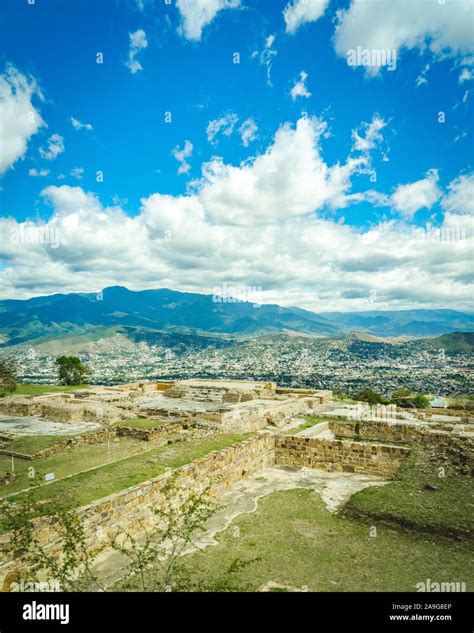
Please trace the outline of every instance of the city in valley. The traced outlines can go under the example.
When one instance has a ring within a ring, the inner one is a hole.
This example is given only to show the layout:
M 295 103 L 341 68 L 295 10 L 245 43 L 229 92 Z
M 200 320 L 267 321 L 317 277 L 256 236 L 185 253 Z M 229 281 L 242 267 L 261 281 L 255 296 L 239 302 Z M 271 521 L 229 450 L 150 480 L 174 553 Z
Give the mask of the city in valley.
M 399 388 L 408 387 L 411 391 L 435 395 L 462 397 L 472 391 L 472 373 L 474 366 L 472 347 L 472 333 L 463 335 L 470 343 L 445 350 L 445 345 L 451 339 L 421 339 L 393 342 L 360 335 L 348 335 L 340 339 L 292 335 L 259 336 L 248 340 L 210 339 L 202 350 L 202 340 L 189 336 L 183 341 L 171 341 L 153 346 L 128 344 L 125 340 L 106 339 L 94 344 L 73 345 L 72 349 L 82 349 L 82 356 L 92 369 L 95 379 L 101 384 L 117 384 L 131 380 L 152 380 L 162 378 L 187 378 L 197 376 L 220 379 L 276 380 L 279 384 L 293 387 L 326 388 L 352 396 L 367 386 L 387 395 Z M 55 355 L 24 345 L 17 355 L 21 372 L 25 379 L 32 382 L 47 383 L 55 378 Z

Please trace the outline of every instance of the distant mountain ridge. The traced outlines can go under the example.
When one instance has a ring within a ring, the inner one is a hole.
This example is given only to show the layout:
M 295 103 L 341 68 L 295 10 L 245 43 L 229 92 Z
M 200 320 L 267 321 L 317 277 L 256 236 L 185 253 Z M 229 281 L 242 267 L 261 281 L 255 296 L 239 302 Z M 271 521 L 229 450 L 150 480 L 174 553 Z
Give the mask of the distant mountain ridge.
M 412 337 L 436 336 L 453 332 L 474 332 L 474 315 L 452 310 L 430 310 L 376 311 L 347 313 L 331 312 L 317 314 L 300 308 L 274 305 L 258 305 L 248 302 L 216 301 L 212 295 L 182 292 L 166 289 L 132 291 L 120 286 L 105 288 L 100 294 L 90 293 L 57 294 L 25 300 L 0 300 L 0 346 L 35 345 L 66 337 L 89 337 L 92 342 L 114 336 L 117 340 L 129 340 L 136 344 L 142 342 L 150 344 L 155 340 L 172 335 L 190 335 L 204 339 L 198 343 L 206 346 L 210 336 L 218 339 L 252 337 L 283 332 L 305 334 L 316 336 L 340 336 L 355 330 L 381 337 L 407 336 Z
M 347 329 L 365 331 L 376 336 L 393 337 L 391 336 L 429 337 L 457 331 L 460 332 L 464 331 L 468 332 L 474 330 L 474 315 L 449 309 L 417 309 L 415 310 L 375 311 L 342 313 L 338 312 L 323 312 L 318 315 Z

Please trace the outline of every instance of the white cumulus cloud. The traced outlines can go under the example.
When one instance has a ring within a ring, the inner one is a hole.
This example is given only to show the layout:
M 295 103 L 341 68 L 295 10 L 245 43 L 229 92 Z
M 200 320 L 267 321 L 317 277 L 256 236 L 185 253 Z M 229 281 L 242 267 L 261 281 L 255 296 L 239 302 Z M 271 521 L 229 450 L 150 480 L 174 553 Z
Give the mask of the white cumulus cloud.
M 24 157 L 27 149 L 28 141 L 45 124 L 39 112 L 33 104 L 33 97 L 43 98 L 40 90 L 35 80 L 24 75 L 12 65 L 8 63 L 4 73 L 0 75 L 0 175 L 4 174 L 19 159 Z
M 30 168 L 28 174 L 32 177 L 45 177 L 50 174 L 50 170 L 46 169 L 41 169 L 39 170 L 35 168 Z
M 239 166 L 227 165 L 218 157 L 203 165 L 203 177 L 200 182 L 199 197 L 212 221 L 226 224 L 245 225 L 256 225 L 264 223 L 270 219 L 277 220 L 309 214 L 327 205 L 334 208 L 346 206 L 346 193 L 350 188 L 350 177 L 365 163 L 365 158 L 349 158 L 346 163 L 328 166 L 322 158 L 320 144 L 321 138 L 326 131 L 326 123 L 316 118 L 303 116 L 294 128 L 289 124 L 282 125 L 275 135 L 273 143 L 265 153 L 243 163 Z
M 442 206 L 445 211 L 452 214 L 467 215 L 474 216 L 474 171 L 468 174 L 460 176 L 451 182 L 448 188 L 448 193 L 443 197 Z
M 180 31 L 185 38 L 189 40 L 197 41 L 201 40 L 203 29 L 212 22 L 220 11 L 227 9 L 237 9 L 240 5 L 240 0 L 176 0 L 176 6 L 180 13 L 182 20 Z
M 377 287 L 377 305 L 381 308 L 452 306 L 470 306 L 472 291 L 467 273 L 471 270 L 473 241 L 472 231 L 458 241 L 434 242 L 423 228 L 415 229 L 403 220 L 383 222 L 365 229 L 357 228 L 320 218 L 313 214 L 276 221 L 271 217 L 256 230 L 254 226 L 236 226 L 213 221 L 203 200 L 197 195 L 173 196 L 156 193 L 142 199 L 139 212 L 130 218 L 119 206 L 105 207 L 96 195 L 79 187 L 49 186 L 41 194 L 52 207 L 52 215 L 46 224 L 39 221 L 20 223 L 11 218 L 0 218 L 0 256 L 8 261 L 8 267 L 0 271 L 1 297 L 22 297 L 53 292 L 90 292 L 109 285 L 122 284 L 136 290 L 158 286 L 212 294 L 213 288 L 227 282 L 262 288 L 262 302 L 295 305 L 315 310 L 368 308 L 371 290 Z M 23 223 L 25 227 L 53 228 L 59 237 L 58 249 L 42 243 L 24 245 L 9 238 Z M 280 193 L 286 198 L 285 189 L 290 183 L 284 179 Z M 452 191 L 466 185 L 460 179 Z
M 377 288 L 377 305 L 381 308 L 469 306 L 472 299 L 470 280 L 474 236 L 472 231 L 459 232 L 473 212 L 473 174 L 461 174 L 451 182 L 440 202 L 446 215 L 438 228 L 448 229 L 455 240 L 434 241 L 432 228 L 416 227 L 406 221 L 410 211 L 422 205 L 429 207 L 440 194 L 437 171 L 431 169 L 422 181 L 396 187 L 394 196 L 405 215 L 367 227 L 350 227 L 318 212 L 326 206 L 344 206 L 351 197 L 365 192 L 352 191 L 351 177 L 366 164 L 364 154 L 378 149 L 380 126 L 368 123 L 359 135 L 357 157 L 352 152 L 344 164 L 328 165 L 323 156 L 322 140 L 326 129 L 324 121 L 304 116 L 295 125 L 283 124 L 264 153 L 234 167 L 216 159 L 203 166 L 203 179 L 196 182 L 186 195 L 176 196 L 154 193 L 141 199 L 141 205 L 131 217 L 125 213 L 116 197 L 113 207 L 103 205 L 97 195 L 80 187 L 48 186 L 41 194 L 52 210 L 49 221 L 19 222 L 12 218 L 0 217 L 0 255 L 8 264 L 0 272 L 1 297 L 21 297 L 54 292 L 89 292 L 117 283 L 137 290 L 159 286 L 212 294 L 214 288 L 227 282 L 262 288 L 262 302 L 301 306 L 312 310 L 367 309 L 372 288 Z M 58 237 L 57 249 L 46 243 L 24 244 L 10 237 L 23 228 L 53 229 Z M 177 148 L 178 160 L 184 163 L 192 151 L 189 141 L 183 149 Z M 365 200 L 376 200 L 375 192 L 366 192 Z
M 467 81 L 470 81 L 474 79 L 474 74 L 470 68 L 464 67 L 461 71 L 458 80 L 461 84 Z
M 143 69 L 141 65 L 136 58 L 139 52 L 147 48 L 148 44 L 145 31 L 143 29 L 139 29 L 134 32 L 129 34 L 130 44 L 128 59 L 125 63 L 125 65 L 131 72 L 133 74 Z
M 386 122 L 379 115 L 375 115 L 370 123 L 364 122 L 359 129 L 353 131 L 352 135 L 353 137 L 354 143 L 353 147 L 354 151 L 358 151 L 365 152 L 375 148 L 378 144 L 382 142 L 383 138 L 381 131 L 386 126 Z
M 425 178 L 412 183 L 400 185 L 396 188 L 392 195 L 392 204 L 395 210 L 407 218 L 412 218 L 415 213 L 424 208 L 431 209 L 441 196 L 441 191 L 438 186 L 439 177 L 437 169 L 432 169 L 427 172 Z
M 397 50 L 398 58 L 404 49 L 415 49 L 422 53 L 429 49 L 435 59 L 463 57 L 472 51 L 472 25 L 474 17 L 474 3 L 467 1 L 448 1 L 441 3 L 437 0 L 398 0 L 382 1 L 352 0 L 347 9 L 338 11 L 338 22 L 334 38 L 336 53 L 345 58 L 350 50 L 356 50 L 358 46 L 365 50 L 376 51 Z M 366 68 L 369 75 L 376 75 L 381 67 Z
M 313 22 L 323 16 L 329 3 L 329 0 L 293 0 L 287 4 L 283 12 L 287 33 L 295 33 L 299 27 L 306 23 Z
M 373 153 L 375 149 L 381 153 L 383 161 L 388 161 L 389 148 L 381 131 L 388 126 L 388 121 L 384 120 L 379 114 L 374 114 L 371 122 L 364 122 L 352 131 L 352 135 L 353 143 L 352 152 L 358 155 L 361 162 L 359 169 L 361 173 L 365 173 L 370 175 L 374 175 L 373 160 Z
M 73 117 L 70 117 L 70 120 L 71 124 L 76 131 L 85 130 L 91 131 L 93 128 L 92 124 L 88 123 L 84 123 L 77 119 Z
M 207 136 L 208 141 L 212 143 L 217 143 L 216 138 L 220 133 L 228 137 L 232 135 L 235 127 L 238 121 L 238 116 L 234 113 L 229 113 L 219 118 L 211 121 L 210 121 L 208 125 L 206 130 Z
M 308 74 L 304 71 L 300 71 L 299 80 L 296 80 L 295 83 L 290 92 L 291 98 L 295 101 L 298 97 L 302 97 L 307 98 L 311 96 L 311 93 L 308 89 L 306 83 L 308 78 Z
M 56 133 L 51 135 L 47 141 L 47 148 L 40 147 L 39 152 L 42 158 L 46 160 L 54 160 L 57 156 L 63 152 L 65 148 L 64 143 L 64 138 Z
M 79 180 L 81 180 L 82 179 L 85 172 L 85 169 L 82 167 L 75 167 L 71 170 L 70 175 L 73 177 Z
M 257 136 L 258 127 L 254 119 L 250 117 L 243 122 L 239 129 L 240 134 L 242 143 L 244 147 L 248 147 L 250 143 L 254 141 Z
M 180 163 L 177 173 L 178 175 L 185 174 L 189 173 L 191 166 L 186 160 L 191 157 L 194 149 L 192 143 L 187 139 L 183 148 L 181 150 L 178 145 L 173 151 L 172 149 L 172 154 L 176 160 Z

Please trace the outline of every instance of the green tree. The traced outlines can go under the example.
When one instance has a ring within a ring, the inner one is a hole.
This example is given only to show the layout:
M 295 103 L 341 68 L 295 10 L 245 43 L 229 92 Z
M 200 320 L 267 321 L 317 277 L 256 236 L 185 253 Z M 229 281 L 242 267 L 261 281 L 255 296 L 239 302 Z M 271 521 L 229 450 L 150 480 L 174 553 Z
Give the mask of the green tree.
M 0 396 L 4 396 L 8 393 L 11 393 L 15 391 L 17 384 L 17 369 L 16 362 L 11 358 L 0 358 Z
M 413 407 L 413 395 L 408 388 L 400 388 L 392 392 L 391 398 L 391 402 L 396 405 L 402 407 Z
M 73 356 L 60 356 L 55 361 L 58 368 L 58 373 L 59 383 L 63 385 L 78 385 L 86 383 L 90 376 L 91 372 L 90 368 L 82 364 L 80 358 Z
M 414 396 L 412 400 L 413 405 L 417 408 L 424 409 L 424 408 L 428 408 L 430 404 L 430 400 L 426 395 L 422 394 L 419 393 Z
M 380 394 L 370 388 L 365 388 L 359 392 L 354 396 L 354 400 L 358 401 L 367 402 L 372 405 L 383 404 L 387 403 L 387 400 Z

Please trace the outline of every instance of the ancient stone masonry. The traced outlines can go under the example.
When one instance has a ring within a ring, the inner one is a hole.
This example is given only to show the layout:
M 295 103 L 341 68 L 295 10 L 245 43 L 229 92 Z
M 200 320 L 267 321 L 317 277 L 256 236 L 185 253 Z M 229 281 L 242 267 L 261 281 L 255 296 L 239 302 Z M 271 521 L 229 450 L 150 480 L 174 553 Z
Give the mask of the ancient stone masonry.
M 119 531 L 126 531 L 133 534 L 138 534 L 158 521 L 152 508 L 164 508 L 167 500 L 163 489 L 169 484 L 171 476 L 175 478 L 173 487 L 176 497 L 176 503 L 182 502 L 184 496 L 202 492 L 211 484 L 210 495 L 218 497 L 243 478 L 266 468 L 275 462 L 275 451 L 274 434 L 267 432 L 261 432 L 248 439 L 218 451 L 214 451 L 203 457 L 183 466 L 172 472 L 170 471 L 134 486 L 79 508 L 79 514 L 83 519 L 87 546 L 92 547 L 102 544 Z M 53 555 L 60 552 L 60 538 L 54 525 L 46 518 L 37 518 L 35 527 L 39 541 Z M 0 562 L 0 583 L 18 562 L 9 560 Z M 0 535 L 0 544 L 9 540 L 9 534 Z
M 276 392 L 277 395 L 285 395 L 290 394 L 294 396 L 302 397 L 313 396 L 317 396 L 318 400 L 318 404 L 326 404 L 332 401 L 332 390 L 318 390 L 316 393 L 314 390 L 301 388 L 277 387 Z
M 181 467 L 81 507 L 77 510 L 83 519 L 87 547 L 106 544 L 109 538 L 117 533 L 126 531 L 137 535 L 149 529 L 158 519 L 153 509 L 164 508 L 169 501 L 177 506 L 189 495 L 202 492 L 210 485 L 210 493 L 218 499 L 241 480 L 275 464 L 295 468 L 305 467 L 310 468 L 380 476 L 387 478 L 393 477 L 402 462 L 411 450 L 405 447 L 335 439 L 310 438 L 296 435 L 283 435 L 270 431 L 259 431 L 247 440 L 239 442 L 221 450 L 212 452 Z M 51 554 L 60 553 L 61 539 L 54 524 L 46 518 L 37 518 L 36 523 L 37 536 Z M 136 433 L 170 432 L 171 427 L 177 431 L 183 428 L 183 419 L 170 418 L 168 422 L 153 429 L 118 427 L 103 428 L 100 432 Z M 309 399 L 305 393 L 302 397 L 290 398 L 276 402 L 289 408 L 281 412 L 283 419 L 300 409 L 307 410 Z M 6 560 L 0 562 L 0 581 L 18 565 L 18 561 Z M 248 413 L 247 404 L 255 405 L 259 402 L 265 407 L 266 416 L 275 411 L 272 406 L 266 409 L 266 400 L 241 404 Z M 166 498 L 164 490 L 170 481 L 173 477 L 172 499 Z M 8 540 L 9 534 L 0 535 L 0 542 Z
M 473 436 L 474 426 L 460 424 L 448 430 L 435 423 L 392 421 L 373 421 L 335 422 L 329 421 L 329 428 L 336 437 L 388 442 L 394 442 L 411 445 L 416 444 L 432 444 L 459 445 L 467 448 L 473 446 L 474 434 Z
M 196 420 L 198 424 L 206 424 L 225 430 L 248 432 L 259 430 L 269 426 L 280 427 L 295 415 L 302 415 L 310 413 L 314 407 L 328 400 L 332 392 L 324 391 L 298 390 L 287 389 L 280 392 L 274 383 L 261 383 L 249 381 L 219 381 L 194 379 L 175 382 L 167 391 L 157 394 L 148 393 L 148 398 L 139 402 L 141 412 L 149 415 L 163 417 L 186 417 L 190 420 Z
M 292 468 L 306 468 L 391 478 L 409 454 L 412 446 L 436 442 L 448 445 L 456 442 L 466 454 L 472 450 L 474 425 L 438 421 L 395 410 L 391 412 L 391 419 L 360 419 L 361 408 L 332 403 L 332 392 L 303 389 L 277 388 L 273 382 L 196 380 L 137 383 L 112 387 L 96 387 L 65 393 L 48 393 L 41 396 L 14 396 L 0 400 L 0 414 L 7 416 L 34 416 L 32 423 L 41 426 L 55 421 L 71 428 L 71 423 L 94 421 L 94 432 L 83 433 L 37 453 L 34 457 L 43 457 L 81 443 L 102 441 L 116 434 L 146 440 L 187 435 L 186 427 L 192 428 L 191 434 L 213 435 L 216 431 L 234 433 L 254 433 L 249 439 L 206 455 L 187 464 L 77 509 L 84 522 L 86 542 L 89 547 L 105 544 L 117 532 L 143 533 L 158 520 L 153 510 L 163 508 L 168 501 L 177 506 L 189 495 L 203 492 L 209 485 L 211 494 L 218 498 L 242 479 L 275 464 Z M 38 538 L 52 554 L 60 552 L 61 540 L 56 527 L 45 517 L 35 519 Z M 297 435 L 288 434 L 288 429 L 300 427 L 300 415 L 318 416 L 320 423 L 306 425 Z M 19 561 L 3 560 L 0 564 L 0 582 L 17 565 Z M 136 417 L 151 419 L 158 416 L 161 422 L 148 422 L 141 426 L 121 422 Z M 0 448 L 6 451 L 13 435 L 0 437 Z M 164 491 L 173 477 L 173 499 L 167 499 Z M 15 428 L 17 418 L 5 421 L 4 426 Z M 10 535 L 2 534 L 0 541 L 8 541 Z
M 282 427 L 290 419 L 295 416 L 309 414 L 317 402 L 314 398 L 285 398 L 281 400 L 258 400 L 220 410 L 208 411 L 200 414 L 200 420 L 211 423 L 224 430 L 238 430 L 242 432 L 249 432 L 262 429 L 268 426 Z
M 115 437 L 116 429 L 112 428 L 108 429 L 102 429 L 75 436 L 46 448 L 39 450 L 32 454 L 28 455 L 17 453 L 8 449 L 8 443 L 4 447 L 0 448 L 0 453 L 20 457 L 24 459 L 34 459 L 45 458 L 75 446 L 87 444 L 94 444 Z
M 276 384 L 271 382 L 267 383 L 248 381 L 203 380 L 194 379 L 180 381 L 175 384 L 167 391 L 166 396 L 200 401 L 226 402 L 231 403 L 243 402 L 260 398 L 270 398 L 274 396 L 276 392 Z
M 363 474 L 377 475 L 390 478 L 394 476 L 404 459 L 408 456 L 410 449 L 404 447 L 338 440 L 313 439 L 308 437 L 288 436 L 276 436 L 275 459 L 277 464 L 292 467 L 302 467 Z
M 183 419 L 167 422 L 152 428 L 138 428 L 126 426 L 116 426 L 115 431 L 118 436 L 126 436 L 145 441 L 149 441 L 176 433 L 188 428 L 190 424 L 187 420 Z
M 107 402 L 92 399 L 88 401 L 80 398 L 69 397 L 65 394 L 52 394 L 47 397 L 41 396 L 36 397 L 32 396 L 20 398 L 16 396 L 0 399 L 0 414 L 12 416 L 35 416 L 61 423 L 82 422 L 94 422 L 109 423 L 134 417 L 134 408 L 126 405 L 120 407 Z
M 196 417 L 201 422 L 225 429 L 238 430 L 242 432 L 256 431 L 269 425 L 280 426 L 293 416 L 308 413 L 314 406 L 329 401 L 332 392 L 304 390 L 277 389 L 274 382 L 193 380 L 129 384 L 116 387 L 95 387 L 69 392 L 48 393 L 38 396 L 14 396 L 0 399 L 0 414 L 11 416 L 34 416 L 61 423 L 91 422 L 109 424 L 141 415 L 187 419 L 192 422 Z
M 406 448 L 336 440 L 322 440 L 291 436 L 279 436 L 270 432 L 260 431 L 250 438 L 218 451 L 214 451 L 179 468 L 175 471 L 170 471 L 82 507 L 78 510 L 84 521 L 87 545 L 91 547 L 101 544 L 119 530 L 137 534 L 148 528 L 157 520 L 152 508 L 163 508 L 166 500 L 163 490 L 173 476 L 176 502 L 185 495 L 202 492 L 211 484 L 210 493 L 217 498 L 242 479 L 275 464 L 299 468 L 303 467 L 392 477 L 410 450 Z M 53 551 L 59 550 L 59 537 L 48 519 L 38 518 L 36 527 L 41 542 Z M 12 567 L 13 561 L 0 565 L 0 578 Z M 9 536 L 2 535 L 0 541 Z

